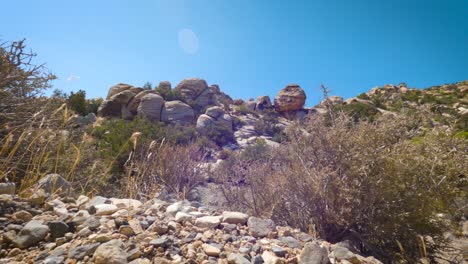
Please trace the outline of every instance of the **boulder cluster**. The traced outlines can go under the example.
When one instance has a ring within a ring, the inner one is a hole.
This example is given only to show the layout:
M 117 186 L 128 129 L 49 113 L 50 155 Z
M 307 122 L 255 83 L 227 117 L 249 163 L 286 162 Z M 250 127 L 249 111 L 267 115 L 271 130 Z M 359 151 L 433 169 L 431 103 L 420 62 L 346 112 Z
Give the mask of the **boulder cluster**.
M 106 264 L 195 263 L 226 263 L 232 264 L 255 263 L 382 263 L 372 257 L 362 257 L 347 243 L 330 244 L 301 231 L 287 226 L 277 226 L 272 220 L 255 217 L 240 212 L 220 211 L 206 207 L 198 202 L 153 199 L 145 201 L 101 197 L 73 196 L 68 192 L 60 192 L 67 183 L 62 181 L 57 188 L 53 188 L 55 194 L 46 193 L 44 189 L 38 189 L 31 198 L 20 198 L 14 194 L 14 185 L 4 186 L 0 184 L 0 233 L 0 263 L 89 263 Z M 63 180 L 59 175 L 45 177 L 49 179 Z M 46 182 L 42 187 L 51 187 Z
M 172 90 L 170 82 L 162 81 L 158 87 L 160 94 L 155 90 L 149 90 L 122 83 L 112 86 L 109 90 L 106 99 L 98 109 L 98 116 L 105 117 L 116 117 L 126 119 L 132 119 L 136 116 L 144 117 L 154 122 L 164 122 L 178 124 L 185 124 L 194 123 L 197 114 L 210 106 L 220 105 L 232 102 L 232 99 L 220 91 L 217 85 L 208 86 L 205 80 L 195 78 L 190 79 L 185 79 Z M 169 101 L 163 98 L 162 94 L 168 94 L 172 93 L 176 95 L 174 99 Z

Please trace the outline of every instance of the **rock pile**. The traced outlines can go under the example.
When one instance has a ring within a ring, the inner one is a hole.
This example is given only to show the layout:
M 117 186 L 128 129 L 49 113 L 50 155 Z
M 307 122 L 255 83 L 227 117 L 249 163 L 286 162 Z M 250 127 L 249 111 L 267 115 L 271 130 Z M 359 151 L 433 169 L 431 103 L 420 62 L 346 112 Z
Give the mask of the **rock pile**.
M 162 81 L 159 85 L 159 91 L 163 94 L 158 94 L 157 90 L 147 90 L 127 84 L 120 83 L 111 87 L 108 92 L 106 99 L 98 109 L 98 116 L 103 117 L 116 117 L 126 119 L 131 119 L 137 116 L 145 117 L 154 122 L 164 121 L 163 122 L 182 124 L 194 123 L 196 114 L 210 106 L 227 104 L 232 103 L 232 99 L 228 96 L 221 92 L 217 85 L 208 86 L 205 80 L 195 78 L 190 79 L 185 79 L 172 90 L 170 82 Z M 171 93 L 173 92 L 176 100 L 167 101 L 163 96 Z
M 131 199 L 120 199 L 97 196 L 92 198 L 84 196 L 75 197 L 52 195 L 40 191 L 35 199 L 23 199 L 11 194 L 0 194 L 0 263 L 106 263 L 117 264 L 130 263 L 135 264 L 158 263 L 329 263 L 381 263 L 372 257 L 363 257 L 355 253 L 352 249 L 340 244 L 333 245 L 324 241 L 317 240 L 305 233 L 289 227 L 276 226 L 272 220 L 254 217 L 238 212 L 216 212 L 195 202 L 181 201 L 164 201 L 155 199 L 144 202 Z

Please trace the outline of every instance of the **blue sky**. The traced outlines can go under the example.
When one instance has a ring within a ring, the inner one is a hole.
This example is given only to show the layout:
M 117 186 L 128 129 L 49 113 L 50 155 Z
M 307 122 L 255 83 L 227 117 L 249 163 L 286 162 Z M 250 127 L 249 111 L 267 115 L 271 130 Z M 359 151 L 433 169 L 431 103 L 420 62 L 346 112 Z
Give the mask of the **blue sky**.
M 147 81 L 157 84 L 161 80 L 169 80 L 175 86 L 180 80 L 190 77 L 205 78 L 209 84 L 219 84 L 221 89 L 235 98 L 248 98 L 266 94 L 273 96 L 288 83 L 299 83 L 307 93 L 309 106 L 317 103 L 321 98 L 319 86 L 322 82 L 332 90 L 333 94 L 350 97 L 382 84 L 405 82 L 411 87 L 425 87 L 468 79 L 468 0 L 394 0 L 390 1 L 362 0 L 290 0 L 165 0 L 129 1 L 114 0 L 46 1 L 25 0 L 21 1 L 5 1 L 1 4 L 0 39 L 7 40 L 26 38 L 30 48 L 39 54 L 37 62 L 44 62 L 60 79 L 54 83 L 54 87 L 69 91 L 86 90 L 88 97 L 105 96 L 109 87 L 119 81 L 141 86 Z

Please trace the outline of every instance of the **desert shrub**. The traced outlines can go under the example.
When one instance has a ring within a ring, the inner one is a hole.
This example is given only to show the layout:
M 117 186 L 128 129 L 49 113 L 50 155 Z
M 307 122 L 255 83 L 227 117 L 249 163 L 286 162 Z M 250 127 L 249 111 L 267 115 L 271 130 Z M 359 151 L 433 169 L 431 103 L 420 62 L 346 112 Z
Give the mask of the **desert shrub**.
M 436 214 L 440 213 L 457 214 L 453 199 L 463 195 L 466 187 L 466 141 L 452 136 L 448 131 L 437 129 L 420 129 L 426 121 L 411 116 L 383 117 L 373 123 L 363 122 L 355 123 L 340 114 L 334 126 L 325 125 L 324 117 L 314 116 L 305 128 L 298 127 L 289 131 L 288 136 L 290 141 L 281 148 L 261 150 L 264 158 L 253 160 L 239 158 L 226 160 L 225 166 L 220 166 L 216 175 L 234 178 L 225 182 L 224 192 L 230 204 L 239 209 L 248 209 L 254 214 L 270 216 L 279 224 L 287 224 L 314 232 L 318 236 L 332 242 L 348 239 L 355 241 L 364 253 L 373 254 L 385 260 L 406 259 L 413 262 L 420 257 L 421 237 L 431 236 L 436 243 L 426 243 L 428 252 L 432 256 L 443 239 L 442 234 L 447 226 Z M 410 139 L 420 136 L 418 145 Z M 405 249 L 403 255 L 398 243 Z
M 159 94 L 167 101 L 172 101 L 177 99 L 181 99 L 179 95 L 176 90 L 171 89 L 167 89 L 158 86 L 158 87 L 155 88 L 155 91 Z
M 344 112 L 352 116 L 355 122 L 362 120 L 371 121 L 375 120 L 375 118 L 379 113 L 379 112 L 375 107 L 368 104 L 358 102 L 354 102 L 343 106 L 342 109 Z
M 87 114 L 88 114 L 88 110 L 86 98 L 86 92 L 80 89 L 77 93 L 71 92 L 67 99 L 67 103 L 70 108 L 70 109 L 83 116 Z
M 277 126 L 278 122 L 278 115 L 276 112 L 272 111 L 264 111 L 263 115 L 260 118 L 255 124 L 254 127 L 255 131 L 260 135 L 264 135 L 272 137 L 273 140 L 277 142 L 281 142 L 286 139 L 286 134 Z
M 130 139 L 134 133 L 140 133 L 141 135 L 138 139 L 141 144 L 146 144 L 153 140 L 160 140 L 166 136 L 162 123 L 155 124 L 143 118 L 135 118 L 134 120 L 130 121 L 119 119 L 107 119 L 100 125 L 89 129 L 89 133 L 96 139 L 96 147 L 100 158 L 112 164 L 112 170 L 109 172 L 116 173 L 123 171 L 122 167 L 128 157 L 128 153 L 132 150 L 132 146 Z
M 129 167 L 128 182 L 128 192 L 131 197 L 139 198 L 146 197 L 153 197 L 154 193 L 164 188 L 177 195 L 181 198 L 185 198 L 186 194 L 194 187 L 202 182 L 202 176 L 203 170 L 197 165 L 204 160 L 205 156 L 204 152 L 195 144 L 191 144 L 186 146 L 166 144 L 164 141 L 153 141 L 148 144 L 142 145 L 139 151 L 137 151 Z
M 21 195 L 28 195 L 28 189 L 41 178 L 47 174 L 52 173 L 61 173 L 66 179 L 73 180 L 80 157 L 81 153 L 77 146 L 82 137 L 76 137 L 73 131 L 69 132 L 69 126 L 72 116 L 72 112 L 68 110 L 65 104 L 57 108 L 53 99 L 47 100 L 43 98 L 36 99 L 28 98 L 23 98 L 23 103 L 29 103 L 28 110 L 37 109 L 36 113 L 22 112 L 25 116 L 24 123 L 9 130 L 4 130 L 6 136 L 0 140 L 1 149 L 0 154 L 0 181 L 9 181 L 16 182 L 19 187 L 19 191 Z
M 369 94 L 368 96 L 366 93 L 362 93 L 358 95 L 357 98 L 365 100 L 370 100 Z
M 233 102 L 233 103 L 235 106 L 239 106 L 245 103 L 244 100 L 240 99 L 235 99 Z
M 44 64 L 37 64 L 33 61 L 37 55 L 27 49 L 25 39 L 13 42 L 2 42 L 0 39 L 0 89 L 10 93 L 14 96 L 19 97 L 31 97 L 41 95 L 43 91 L 51 87 L 50 82 L 56 78 L 56 76 L 50 73 Z
M 218 125 L 216 126 L 210 126 L 202 130 L 199 130 L 200 134 L 216 144 L 217 146 L 221 147 L 231 143 L 236 143 L 233 131 L 227 127 L 226 127 L 222 125 Z
M 191 125 L 186 125 L 174 124 L 176 125 L 167 124 L 164 128 L 166 132 L 165 131 L 166 136 L 166 140 L 174 144 L 181 144 L 186 145 L 196 140 L 197 136 L 197 134 L 195 126 Z
M 103 101 L 104 100 L 100 97 L 93 99 L 88 99 L 87 102 L 87 111 L 88 113 L 92 113 L 97 114 L 97 112 L 99 108 L 100 104 L 101 105 Z
M 224 149 L 220 151 L 218 155 L 218 158 L 224 160 L 228 159 L 233 154 L 232 150 L 226 149 Z
M 247 109 L 247 107 L 245 103 L 242 104 L 235 107 L 235 111 L 243 115 L 244 115 L 254 112 Z

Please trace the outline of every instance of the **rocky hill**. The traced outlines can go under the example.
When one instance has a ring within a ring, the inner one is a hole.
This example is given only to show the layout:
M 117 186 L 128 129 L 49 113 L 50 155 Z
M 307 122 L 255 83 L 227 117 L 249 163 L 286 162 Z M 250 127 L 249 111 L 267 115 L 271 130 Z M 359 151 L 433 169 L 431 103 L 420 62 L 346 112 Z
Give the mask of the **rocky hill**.
M 328 95 L 324 87 L 325 100 L 313 107 L 305 107 L 306 94 L 298 84 L 289 84 L 271 100 L 267 95 L 245 101 L 228 97 L 217 84 L 209 85 L 205 80 L 194 78 L 182 81 L 174 87 L 164 80 L 154 89 L 145 89 L 122 83 L 112 86 L 96 113 L 80 116 L 68 110 L 70 100 L 51 98 L 28 99 L 38 107 L 24 114 L 26 121 L 15 121 L 25 127 L 7 133 L 0 152 L 0 263 L 383 263 L 395 261 L 454 263 L 467 261 L 468 212 L 466 191 L 468 110 L 468 81 L 422 89 L 411 89 L 404 84 L 379 86 L 350 99 Z

